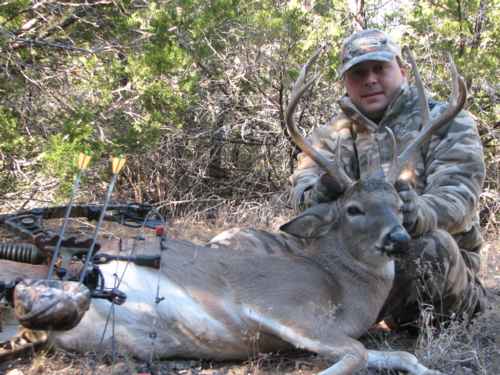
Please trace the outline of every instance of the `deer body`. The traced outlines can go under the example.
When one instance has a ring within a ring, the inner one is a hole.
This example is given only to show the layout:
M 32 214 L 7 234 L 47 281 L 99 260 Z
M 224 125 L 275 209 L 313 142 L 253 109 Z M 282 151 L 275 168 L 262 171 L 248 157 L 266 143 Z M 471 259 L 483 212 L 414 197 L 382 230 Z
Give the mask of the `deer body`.
M 109 350 L 113 335 L 119 350 L 144 359 L 155 357 L 174 357 L 224 359 L 245 359 L 257 352 L 275 351 L 297 348 L 309 350 L 340 361 L 328 369 L 328 374 L 350 374 L 376 358 L 378 365 L 387 363 L 378 354 L 374 358 L 356 339 L 373 324 L 390 290 L 394 274 L 394 262 L 389 255 L 398 245 L 397 234 L 403 234 L 402 242 L 409 239 L 401 225 L 400 200 L 393 187 L 387 181 L 358 181 L 338 202 L 315 206 L 282 227 L 288 233 L 248 232 L 255 237 L 254 243 L 273 243 L 274 254 L 268 255 L 266 248 L 240 249 L 203 247 L 184 241 L 169 240 L 158 271 L 119 261 L 99 266 L 110 288 L 115 276 L 125 275 L 119 289 L 128 295 L 123 306 L 114 306 L 114 333 L 110 323 L 105 331 L 111 308 L 110 301 L 95 300 L 79 324 L 70 331 L 53 333 L 53 341 L 61 347 L 82 352 L 100 350 L 100 342 Z M 156 297 L 163 299 L 156 304 Z
M 186 241 L 169 240 L 162 254 L 161 270 L 156 270 L 116 261 L 100 266 L 107 288 L 112 287 L 116 276 L 124 278 L 118 288 L 128 296 L 123 306 L 113 306 L 107 300 L 93 300 L 90 308 L 76 327 L 68 331 L 51 333 L 53 342 L 60 347 L 81 352 L 110 350 L 112 341 L 118 350 L 143 359 L 174 357 L 218 359 L 246 359 L 258 352 L 273 352 L 295 348 L 305 349 L 338 361 L 320 374 L 337 375 L 351 374 L 366 366 L 401 368 L 418 375 L 441 374 L 425 368 L 410 353 L 368 351 L 357 339 L 374 323 L 391 288 L 394 275 L 394 262 L 390 255 L 403 251 L 409 237 L 402 226 L 401 201 L 393 186 L 384 180 L 375 178 L 359 181 L 352 185 L 338 201 L 312 207 L 282 227 L 283 233 L 256 231 L 236 232 L 231 239 L 236 239 L 239 232 L 253 238 L 254 249 L 214 248 L 199 246 Z M 6 266 L 10 277 L 26 276 L 26 266 L 17 268 L 25 274 L 15 275 L 16 266 Z M 273 251 L 264 245 L 271 243 Z
M 366 331 L 374 321 L 389 291 L 392 279 L 386 274 L 353 268 L 344 270 L 342 258 L 333 257 L 328 272 L 312 259 L 292 255 L 287 257 L 267 256 L 259 257 L 229 254 L 227 250 L 204 248 L 172 240 L 163 261 L 161 274 L 145 268 L 129 265 L 120 288 L 129 297 L 125 305 L 115 307 L 116 326 L 115 333 L 119 345 L 136 356 L 147 359 L 151 356 L 223 359 L 245 359 L 257 351 L 274 351 L 298 347 L 309 348 L 305 341 L 290 342 L 289 335 L 320 342 L 346 336 L 357 337 Z M 56 335 L 56 342 L 67 349 L 94 350 L 99 343 L 110 308 L 108 301 L 96 301 L 75 330 Z M 115 262 L 102 267 L 105 279 L 111 280 L 113 273 L 122 274 L 125 262 Z M 159 295 L 165 299 L 155 305 L 156 288 L 159 283 Z M 350 302 L 355 295 L 359 304 Z M 280 333 L 287 326 L 288 333 Z M 387 259 L 389 269 L 393 262 Z M 106 335 L 111 337 L 111 328 Z M 152 341 L 151 334 L 158 338 Z
M 265 248 L 241 249 L 203 247 L 184 241 L 169 240 L 167 250 L 163 253 L 161 271 L 156 271 L 117 261 L 101 267 L 105 280 L 113 280 L 113 274 L 126 274 L 119 288 L 129 296 L 124 306 L 115 306 L 114 338 L 119 349 L 144 359 L 155 357 L 174 357 L 220 359 L 245 359 L 257 352 L 272 352 L 294 348 L 306 349 L 339 361 L 323 374 L 350 374 L 368 364 L 406 369 L 415 374 L 437 374 L 420 365 L 413 355 L 368 351 L 356 339 L 373 324 L 390 290 L 394 275 L 394 262 L 388 255 L 398 247 L 397 234 L 402 242 L 408 239 L 401 225 L 400 199 L 390 184 L 378 181 L 364 181 L 357 184 L 337 203 L 324 204 L 311 208 L 282 228 L 289 233 L 247 232 L 255 237 L 253 243 L 273 243 L 274 251 L 270 256 Z M 98 349 L 101 339 L 107 348 L 113 334 L 110 326 L 102 337 L 111 304 L 106 301 L 94 301 L 90 310 L 75 329 L 54 335 L 53 340 L 62 347 L 83 352 Z M 370 228 L 369 234 L 358 232 L 368 224 Z M 157 296 L 162 298 L 162 302 L 154 303 Z

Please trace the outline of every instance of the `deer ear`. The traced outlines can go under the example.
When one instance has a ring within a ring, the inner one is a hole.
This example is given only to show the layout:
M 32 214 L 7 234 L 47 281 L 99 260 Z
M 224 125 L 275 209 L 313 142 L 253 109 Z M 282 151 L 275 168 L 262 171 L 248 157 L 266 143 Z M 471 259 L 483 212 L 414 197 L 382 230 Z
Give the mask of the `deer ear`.
M 306 210 L 301 214 L 287 223 L 281 226 L 280 230 L 297 237 L 302 238 L 315 238 L 320 237 L 329 232 L 336 219 L 337 214 L 336 204 L 328 203 L 322 203 L 314 206 Z

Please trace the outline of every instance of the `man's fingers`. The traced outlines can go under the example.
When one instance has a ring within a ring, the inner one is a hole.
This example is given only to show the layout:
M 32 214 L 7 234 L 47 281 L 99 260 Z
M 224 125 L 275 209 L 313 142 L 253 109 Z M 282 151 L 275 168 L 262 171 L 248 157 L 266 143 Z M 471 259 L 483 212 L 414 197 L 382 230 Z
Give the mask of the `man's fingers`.
M 415 202 L 411 201 L 412 202 L 404 203 L 402 207 L 402 212 L 406 214 L 406 213 L 410 213 L 416 211 L 416 207 Z
M 399 191 L 399 195 L 401 199 L 405 202 L 411 200 L 411 196 L 410 191 Z
M 322 186 L 322 188 L 332 196 L 338 196 L 342 194 L 343 192 L 342 186 L 340 185 L 338 181 L 325 172 L 324 174 L 320 176 L 320 183 Z
M 405 203 L 412 201 L 414 201 L 417 199 L 417 195 L 415 191 L 413 190 L 410 190 L 406 191 L 400 191 L 399 194 L 400 197 L 403 201 Z
M 397 180 L 395 184 L 395 187 L 396 191 L 400 192 L 412 190 L 412 188 L 409 182 L 401 180 Z
M 418 217 L 418 209 L 419 211 L 418 202 L 419 196 L 409 183 L 404 181 L 398 181 L 395 185 L 397 191 L 403 203 L 401 208 L 403 215 L 403 224 L 407 230 L 411 233 L 417 221 Z

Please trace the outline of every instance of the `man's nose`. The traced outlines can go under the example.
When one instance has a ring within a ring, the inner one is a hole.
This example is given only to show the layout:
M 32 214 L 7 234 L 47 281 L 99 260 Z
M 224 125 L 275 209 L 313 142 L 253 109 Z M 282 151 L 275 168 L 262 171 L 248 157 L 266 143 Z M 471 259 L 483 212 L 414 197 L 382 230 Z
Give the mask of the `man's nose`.
M 370 70 L 366 73 L 365 80 L 365 84 L 368 85 L 372 85 L 378 82 L 378 76 L 374 71 Z

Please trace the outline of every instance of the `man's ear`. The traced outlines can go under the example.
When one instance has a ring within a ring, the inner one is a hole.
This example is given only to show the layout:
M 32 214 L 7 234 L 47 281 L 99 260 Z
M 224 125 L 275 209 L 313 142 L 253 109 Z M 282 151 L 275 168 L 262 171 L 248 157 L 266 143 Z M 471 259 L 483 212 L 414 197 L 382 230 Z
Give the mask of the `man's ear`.
M 408 78 L 408 73 L 409 69 L 407 65 L 402 61 L 399 63 L 399 67 L 402 75 L 405 79 L 407 82 Z
M 297 237 L 302 238 L 317 238 L 326 235 L 331 229 L 337 218 L 337 205 L 334 203 L 321 203 L 306 210 L 301 214 L 287 223 L 281 226 L 280 230 Z
M 397 56 L 396 58 L 395 56 L 396 62 L 398 65 L 401 73 L 403 77 L 407 80 L 408 78 L 408 74 L 409 66 L 401 57 Z
M 403 65 L 401 65 L 400 68 L 401 73 L 403 77 L 407 80 L 408 79 L 408 75 L 406 67 Z

